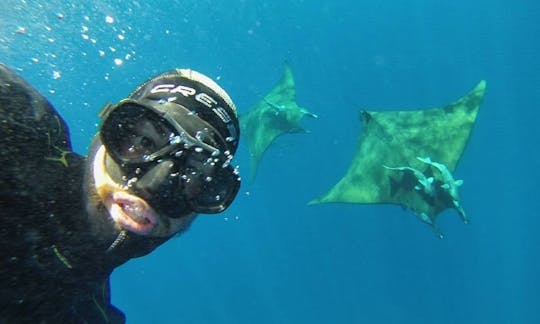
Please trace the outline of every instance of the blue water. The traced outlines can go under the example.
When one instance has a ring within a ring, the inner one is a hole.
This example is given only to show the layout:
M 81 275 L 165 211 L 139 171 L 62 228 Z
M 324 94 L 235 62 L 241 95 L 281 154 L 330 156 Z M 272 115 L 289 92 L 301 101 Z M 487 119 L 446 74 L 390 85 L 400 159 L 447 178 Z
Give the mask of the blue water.
M 3 0 L 0 6 L 0 60 L 15 68 L 50 100 L 69 123 L 75 150 L 84 154 L 99 122 L 97 113 L 105 102 L 122 99 L 139 83 L 157 73 L 176 67 L 192 67 L 218 80 L 244 113 L 280 80 L 284 62 L 290 63 L 297 81 L 297 102 L 321 117 L 317 120 L 305 119 L 303 124 L 311 134 L 283 136 L 266 154 L 254 184 L 244 183 L 239 196 L 228 212 L 215 216 L 201 216 L 187 233 L 166 243 L 151 255 L 131 261 L 116 270 L 112 277 L 113 302 L 127 314 L 129 323 L 393 323 L 540 323 L 540 237 L 539 197 L 540 45 L 540 5 L 536 0 L 372 1 L 152 1 L 96 1 L 70 5 L 63 1 Z M 334 205 L 307 206 L 306 202 L 328 190 L 345 172 L 352 157 L 360 127 L 358 114 L 361 109 L 425 108 L 443 105 L 465 94 L 481 79 L 487 80 L 488 91 L 469 144 L 455 174 L 466 181 L 460 192 L 471 223 L 465 226 L 454 212 L 445 212 L 437 219 L 446 237 L 441 241 L 411 213 L 394 206 Z M 236 158 L 247 179 L 248 169 L 246 146 L 241 146 Z

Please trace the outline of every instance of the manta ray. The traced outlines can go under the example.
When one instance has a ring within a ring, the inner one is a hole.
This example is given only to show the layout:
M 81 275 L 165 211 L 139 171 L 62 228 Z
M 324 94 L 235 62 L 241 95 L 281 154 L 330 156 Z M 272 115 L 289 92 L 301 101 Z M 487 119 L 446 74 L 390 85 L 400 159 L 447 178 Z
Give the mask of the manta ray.
M 254 180 L 262 158 L 266 151 L 279 136 L 290 133 L 305 133 L 306 131 L 300 124 L 301 119 L 305 116 L 318 118 L 318 116 L 299 106 L 296 101 L 296 94 L 294 78 L 290 67 L 285 65 L 284 73 L 280 82 L 265 96 L 258 102 L 245 114 L 240 116 L 241 131 L 245 142 L 247 142 L 250 164 L 250 181 Z
M 441 238 L 442 233 L 436 224 L 436 218 L 444 210 L 450 208 L 456 209 L 464 222 L 469 222 L 458 196 L 458 188 L 464 181 L 455 179 L 452 174 L 455 170 L 470 136 L 485 93 L 486 81 L 481 81 L 473 90 L 458 100 L 442 107 L 427 109 L 399 109 L 388 111 L 363 111 L 360 115 L 362 127 L 355 154 L 345 175 L 325 194 L 313 200 L 308 204 L 335 203 L 378 204 L 397 204 L 411 210 L 423 222 L 429 224 Z

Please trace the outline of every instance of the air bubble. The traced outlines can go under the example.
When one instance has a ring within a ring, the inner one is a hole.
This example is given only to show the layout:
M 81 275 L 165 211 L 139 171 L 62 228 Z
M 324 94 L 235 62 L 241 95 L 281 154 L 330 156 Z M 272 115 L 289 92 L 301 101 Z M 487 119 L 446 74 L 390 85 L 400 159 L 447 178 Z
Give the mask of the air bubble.
M 26 34 L 26 28 L 21 26 L 20 26 L 16 29 L 15 33 L 20 34 Z
M 139 180 L 138 179 L 137 177 L 132 177 L 134 178 L 129 179 L 126 184 L 127 187 L 132 187 L 134 184 L 135 183 Z
M 206 134 L 205 133 L 201 131 L 197 131 L 196 135 L 194 136 L 200 141 L 204 141 L 204 140 L 206 136 Z

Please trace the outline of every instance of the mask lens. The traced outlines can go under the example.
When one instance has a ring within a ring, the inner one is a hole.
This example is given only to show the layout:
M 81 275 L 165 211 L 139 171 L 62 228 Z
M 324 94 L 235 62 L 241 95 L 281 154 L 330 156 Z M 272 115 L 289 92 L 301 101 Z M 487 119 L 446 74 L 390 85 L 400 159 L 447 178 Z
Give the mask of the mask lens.
M 170 138 L 174 137 L 174 132 L 168 122 L 146 107 L 133 103 L 125 103 L 113 110 L 104 122 L 102 126 L 101 133 L 102 141 L 107 148 L 107 150 L 116 161 L 122 163 L 140 163 L 150 161 L 155 154 L 169 146 L 170 142 Z
M 205 162 L 193 163 L 193 159 L 188 159 L 187 164 L 189 165 L 184 176 L 184 194 L 188 203 L 195 212 L 209 214 L 218 213 L 226 209 L 233 201 L 240 187 L 240 178 L 237 171 L 230 165 L 225 166 L 223 161 L 209 157 Z
M 233 201 L 240 187 L 240 180 L 238 175 L 234 171 L 231 166 L 224 169 L 212 180 L 205 179 L 206 185 L 205 184 L 204 194 L 199 195 L 195 200 L 197 208 L 200 212 L 211 213 L 218 213 L 226 209 Z

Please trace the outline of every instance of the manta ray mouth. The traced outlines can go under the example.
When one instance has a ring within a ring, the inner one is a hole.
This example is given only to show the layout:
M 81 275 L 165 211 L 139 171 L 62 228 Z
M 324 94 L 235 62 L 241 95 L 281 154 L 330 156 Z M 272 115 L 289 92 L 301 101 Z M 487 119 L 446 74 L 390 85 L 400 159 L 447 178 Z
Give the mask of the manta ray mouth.
M 143 199 L 122 191 L 113 193 L 112 204 L 110 208 L 110 214 L 113 220 L 123 228 L 134 233 L 143 235 L 148 234 L 155 228 L 158 222 L 158 217 L 151 207 Z

